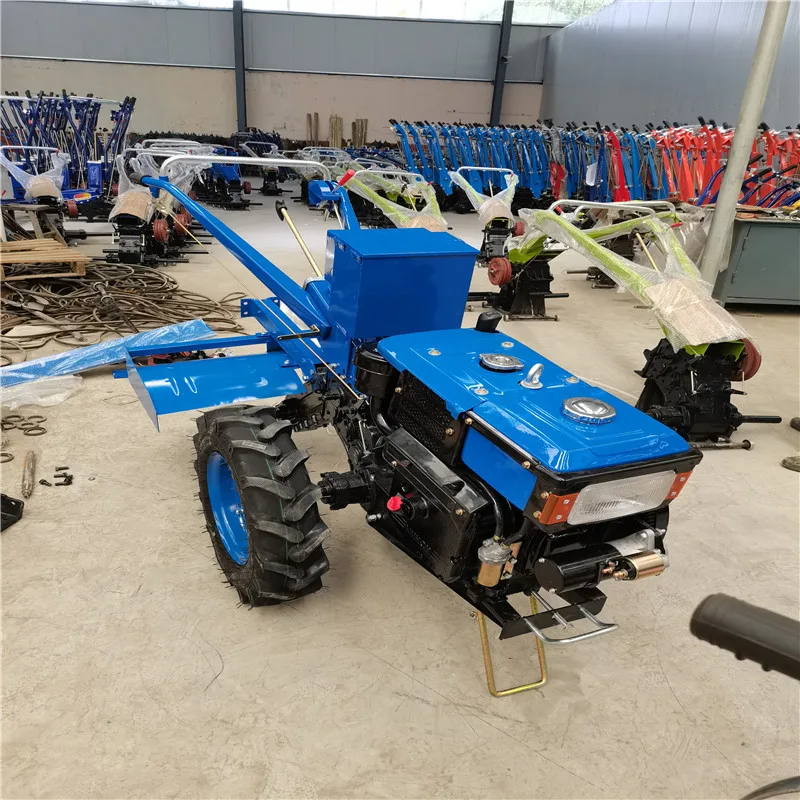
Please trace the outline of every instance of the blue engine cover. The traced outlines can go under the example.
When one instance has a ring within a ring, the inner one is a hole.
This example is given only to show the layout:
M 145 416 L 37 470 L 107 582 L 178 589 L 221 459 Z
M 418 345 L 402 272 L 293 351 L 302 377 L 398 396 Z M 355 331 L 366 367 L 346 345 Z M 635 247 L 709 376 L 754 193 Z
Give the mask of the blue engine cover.
M 672 430 L 603 390 L 579 380 L 535 351 L 502 332 L 486 333 L 469 328 L 388 337 L 379 343 L 378 350 L 398 370 L 407 370 L 443 399 L 453 417 L 470 411 L 529 456 L 555 473 L 568 473 L 597 470 L 685 453 L 691 449 L 688 443 Z M 563 414 L 563 401 L 576 397 L 598 398 L 610 404 L 616 411 L 614 418 L 605 424 L 589 424 L 572 420 Z M 495 372 L 480 366 L 482 352 L 514 356 L 524 364 L 523 369 L 515 372 Z M 470 466 L 489 457 L 480 435 L 471 429 L 461 458 Z M 528 389 L 519 385 L 529 368 L 537 363 L 543 364 L 540 389 Z M 504 466 L 497 462 L 494 469 L 501 470 Z

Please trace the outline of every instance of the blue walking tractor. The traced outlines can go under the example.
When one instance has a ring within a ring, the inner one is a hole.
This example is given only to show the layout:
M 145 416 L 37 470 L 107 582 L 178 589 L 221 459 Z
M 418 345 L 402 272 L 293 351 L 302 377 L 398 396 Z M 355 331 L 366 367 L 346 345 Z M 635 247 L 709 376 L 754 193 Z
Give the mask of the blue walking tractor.
M 665 542 L 670 507 L 702 455 L 672 429 L 578 377 L 499 329 L 500 313 L 483 312 L 473 328 L 460 327 L 477 251 L 449 234 L 420 229 L 359 229 L 345 187 L 328 180 L 310 181 L 309 195 L 314 205 L 334 204 L 345 229 L 329 231 L 323 268 L 304 250 L 317 274 L 300 287 L 267 258 L 167 180 L 170 161 L 194 157 L 178 156 L 163 163 L 160 178 L 139 178 L 145 186 L 170 193 L 272 292 L 273 297 L 242 299 L 241 313 L 263 324 L 263 333 L 214 340 L 215 347 L 250 347 L 246 355 L 138 366 L 143 356 L 208 349 L 209 339 L 128 351 L 127 375 L 155 424 L 160 414 L 212 407 L 197 419 L 196 466 L 205 520 L 221 568 L 245 605 L 258 606 L 289 602 L 319 590 L 329 567 L 318 503 L 337 509 L 360 504 L 368 524 L 477 610 L 489 689 L 496 697 L 539 686 L 545 681 L 543 643 L 572 643 L 611 633 L 618 626 L 598 619 L 606 599 L 600 585 L 660 575 L 669 564 Z M 522 687 L 496 689 L 485 618 L 499 626 L 501 640 L 530 632 L 536 637 L 543 677 Z M 330 425 L 340 437 L 350 468 L 342 472 L 324 472 L 316 485 L 305 470 L 308 453 L 294 445 L 293 433 Z M 529 597 L 531 612 L 519 613 L 509 600 L 520 593 Z M 286 166 L 285 159 L 240 159 L 256 166 Z M 280 397 L 273 407 L 257 403 Z

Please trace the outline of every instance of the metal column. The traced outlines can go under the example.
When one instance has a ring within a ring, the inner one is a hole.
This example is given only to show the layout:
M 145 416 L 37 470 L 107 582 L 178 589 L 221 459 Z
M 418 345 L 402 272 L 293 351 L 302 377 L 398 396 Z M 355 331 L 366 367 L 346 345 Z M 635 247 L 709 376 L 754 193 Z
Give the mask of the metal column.
M 505 0 L 501 25 L 496 67 L 489 124 L 493 126 L 499 125 L 504 91 L 512 24 L 514 0 Z
M 768 0 L 765 5 L 764 16 L 741 106 L 735 132 L 718 196 L 700 266 L 702 276 L 713 286 L 717 275 L 724 266 L 723 260 L 730 245 L 737 204 L 747 166 L 783 35 L 790 5 L 789 0 Z
M 237 120 L 237 131 L 247 131 L 246 87 L 245 78 L 244 47 L 243 10 L 243 0 L 233 0 L 232 12 L 234 45 L 235 77 Z

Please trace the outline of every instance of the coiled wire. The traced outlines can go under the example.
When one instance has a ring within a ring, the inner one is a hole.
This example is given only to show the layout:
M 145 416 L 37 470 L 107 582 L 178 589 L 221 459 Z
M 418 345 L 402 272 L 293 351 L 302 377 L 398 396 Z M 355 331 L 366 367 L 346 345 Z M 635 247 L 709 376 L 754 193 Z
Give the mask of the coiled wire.
M 15 353 L 0 352 L 1 366 L 25 360 L 28 352 L 53 342 L 70 347 L 79 347 L 96 343 L 110 336 L 124 336 L 154 328 L 200 318 L 217 332 L 234 333 L 243 331 L 237 320 L 240 299 L 246 296 L 241 292 L 229 293 L 217 302 L 202 294 L 181 288 L 175 279 L 161 271 L 144 267 L 100 262 L 86 266 L 86 275 L 4 283 L 0 316 L 0 330 L 5 333 L 15 326 L 25 324 L 42 326 L 43 330 L 12 336 L 0 336 L 1 349 L 11 348 Z M 22 354 L 22 359 L 15 359 L 14 354 Z M 7 266 L 6 274 L 14 275 Z

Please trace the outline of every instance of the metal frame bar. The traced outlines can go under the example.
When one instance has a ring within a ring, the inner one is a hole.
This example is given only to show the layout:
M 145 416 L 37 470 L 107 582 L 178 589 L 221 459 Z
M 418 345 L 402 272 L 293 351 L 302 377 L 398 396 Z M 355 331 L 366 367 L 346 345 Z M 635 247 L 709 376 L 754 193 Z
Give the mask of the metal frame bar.
M 510 42 L 514 5 L 514 0 L 505 0 L 503 10 L 493 88 L 489 126 L 499 125 L 501 115 L 506 74 L 509 57 Z
M 143 177 L 142 185 L 163 190 L 175 197 L 207 231 L 211 232 L 221 244 L 238 258 L 247 269 L 307 324 L 317 325 L 323 337 L 329 331 L 330 325 L 309 295 L 277 266 L 198 203 L 194 201 L 165 178 Z M 162 175 L 169 164 L 179 160 L 202 161 L 208 162 L 221 160 L 227 163 L 256 163 L 270 160 L 227 157 L 213 157 L 177 155 L 167 160 L 161 165 Z M 289 327 L 285 332 L 294 332 L 293 328 Z M 288 319 L 281 313 L 288 324 Z
M 247 129 L 247 107 L 245 75 L 244 31 L 243 0 L 233 0 L 232 10 L 234 55 L 234 64 L 236 95 L 237 131 L 243 131 Z

